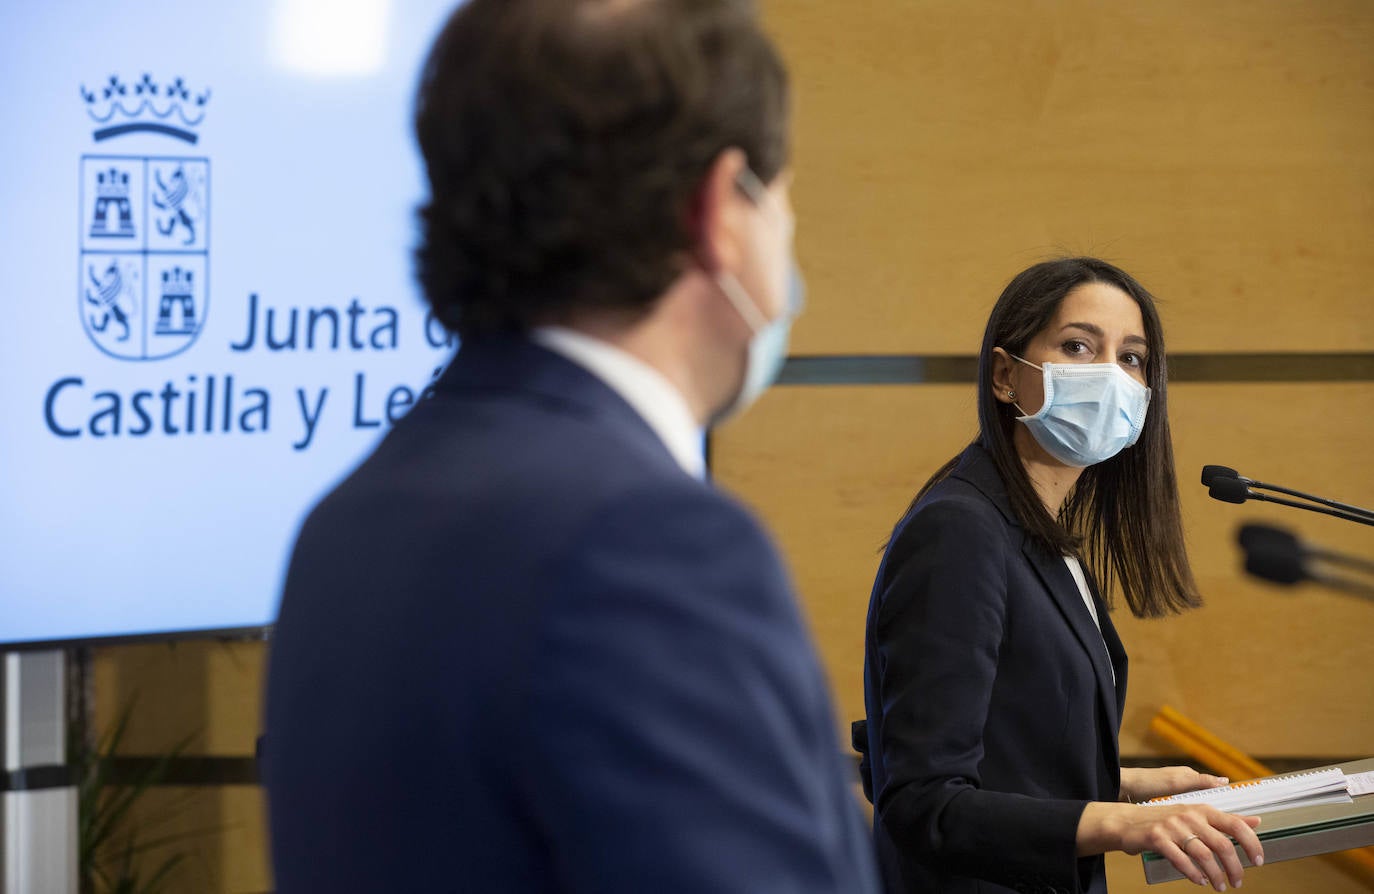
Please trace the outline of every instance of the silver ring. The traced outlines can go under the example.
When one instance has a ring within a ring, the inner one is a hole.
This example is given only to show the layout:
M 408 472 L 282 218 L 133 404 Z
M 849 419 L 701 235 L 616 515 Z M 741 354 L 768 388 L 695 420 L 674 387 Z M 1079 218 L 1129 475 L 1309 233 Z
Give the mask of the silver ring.
M 1186 845 L 1193 840 L 1199 839 L 1201 837 L 1198 835 L 1193 835 L 1180 842 L 1179 845 L 1180 849 L 1186 849 Z

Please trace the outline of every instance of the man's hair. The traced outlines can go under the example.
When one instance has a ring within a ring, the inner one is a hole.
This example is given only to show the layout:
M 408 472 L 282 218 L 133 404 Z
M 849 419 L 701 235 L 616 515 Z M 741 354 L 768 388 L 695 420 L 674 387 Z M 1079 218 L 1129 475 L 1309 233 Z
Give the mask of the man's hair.
M 787 102 L 786 70 L 747 0 L 471 0 L 454 13 L 436 41 L 422 73 L 417 99 L 416 128 L 430 183 L 430 201 L 420 209 L 422 239 L 416 253 L 419 280 L 437 319 L 464 338 L 522 330 L 585 309 L 615 310 L 634 317 L 644 314 L 685 268 L 697 237 L 695 203 L 705 176 L 722 150 L 737 146 L 758 178 L 768 183 L 787 165 Z

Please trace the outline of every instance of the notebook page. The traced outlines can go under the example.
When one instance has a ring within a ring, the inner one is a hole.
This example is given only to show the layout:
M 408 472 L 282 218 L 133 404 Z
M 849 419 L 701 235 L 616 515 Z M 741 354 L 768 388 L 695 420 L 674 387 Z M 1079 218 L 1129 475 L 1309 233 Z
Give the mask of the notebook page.
M 1271 810 L 1349 801 L 1346 775 L 1338 768 L 1251 780 L 1222 787 L 1189 792 L 1150 801 L 1150 805 L 1189 804 L 1208 804 L 1226 812 L 1255 814 Z

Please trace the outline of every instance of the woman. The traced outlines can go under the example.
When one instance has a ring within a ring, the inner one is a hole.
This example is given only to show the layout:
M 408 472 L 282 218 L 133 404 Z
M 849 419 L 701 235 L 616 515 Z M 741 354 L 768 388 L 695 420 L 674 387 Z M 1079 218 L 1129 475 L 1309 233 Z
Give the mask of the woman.
M 1263 861 L 1253 818 L 1235 817 L 1205 806 L 1145 807 L 1129 802 L 1226 783 L 1185 767 L 1121 769 L 1117 741 L 1126 683 L 1127 660 L 1100 594 L 1118 588 L 1136 616 L 1160 616 L 1200 604 L 1183 543 L 1167 414 L 1165 356 L 1161 327 L 1151 296 L 1128 274 L 1098 259 L 1074 258 L 1040 263 L 1012 279 L 991 313 L 980 352 L 978 384 L 979 439 L 928 480 L 892 534 L 875 582 L 867 622 L 865 672 L 867 735 L 877 846 L 889 892 L 1033 891 L 1106 892 L 1104 851 L 1158 851 L 1198 884 L 1240 885 L 1242 869 L 1227 835 L 1239 842 L 1256 866 Z

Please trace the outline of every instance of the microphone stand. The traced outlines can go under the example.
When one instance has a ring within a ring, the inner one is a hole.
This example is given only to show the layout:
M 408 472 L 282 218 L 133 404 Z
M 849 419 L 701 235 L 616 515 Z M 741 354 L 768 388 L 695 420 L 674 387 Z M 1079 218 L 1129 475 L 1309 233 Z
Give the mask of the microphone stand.
M 1312 582 L 1332 590 L 1374 602 L 1374 586 L 1367 585 L 1351 579 L 1316 573 L 1309 576 Z
M 1288 587 L 1304 581 L 1374 602 L 1374 584 L 1313 569 L 1310 562 L 1349 567 L 1359 572 L 1374 575 L 1374 561 L 1321 548 L 1308 546 L 1286 529 L 1258 524 L 1246 524 L 1238 530 L 1238 541 L 1245 554 L 1245 569 L 1251 576 Z
M 1209 496 L 1224 502 L 1242 503 L 1249 499 L 1303 509 L 1363 524 L 1374 526 L 1374 511 L 1360 507 L 1281 486 L 1258 481 L 1244 477 L 1230 467 L 1208 465 L 1203 467 L 1201 479 L 1203 484 L 1209 488 Z M 1298 498 L 1296 501 L 1259 493 L 1263 489 Z
M 1341 506 L 1346 504 L 1338 504 L 1334 501 L 1321 500 L 1328 506 L 1320 506 L 1305 502 L 1266 495 L 1250 489 L 1246 495 L 1248 499 L 1303 509 L 1370 526 L 1374 526 L 1374 514 L 1365 515 L 1366 510 L 1360 510 L 1356 507 L 1351 507 L 1352 511 L 1326 507 L 1333 504 Z M 1210 495 L 1217 496 L 1209 490 Z M 1257 482 L 1251 486 L 1259 486 Z M 1281 492 L 1290 493 L 1285 490 Z
M 1331 499 L 1324 498 L 1279 486 L 1256 481 L 1248 482 L 1250 488 L 1272 491 L 1296 497 L 1302 500 L 1313 502 L 1347 513 L 1362 516 L 1369 519 L 1374 520 L 1374 511 Z M 1300 505 L 1293 502 L 1255 494 L 1256 499 L 1279 503 L 1283 505 Z

